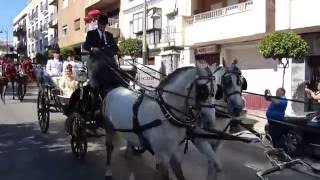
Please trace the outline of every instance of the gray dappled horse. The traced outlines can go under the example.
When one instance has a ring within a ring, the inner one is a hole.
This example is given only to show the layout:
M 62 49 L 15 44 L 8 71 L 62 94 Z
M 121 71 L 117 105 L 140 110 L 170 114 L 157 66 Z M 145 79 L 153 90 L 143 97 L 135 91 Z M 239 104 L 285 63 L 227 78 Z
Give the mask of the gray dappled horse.
M 191 119 L 200 119 L 196 117 L 201 117 L 201 121 L 208 122 L 212 122 L 215 117 L 215 112 L 213 108 L 202 107 L 201 105 L 209 105 L 214 103 L 214 80 L 212 75 L 213 71 L 209 68 L 184 67 L 176 70 L 160 83 L 156 92 L 147 93 L 149 95 L 144 97 L 135 115 L 133 112 L 133 108 L 139 98 L 139 94 L 122 87 L 111 90 L 104 99 L 102 110 L 105 120 L 107 156 L 106 173 L 106 179 L 112 179 L 111 164 L 111 157 L 113 146 L 113 138 L 115 133 L 114 129 L 133 129 L 133 119 L 136 115 L 138 120 L 141 125 L 147 124 L 157 120 L 161 120 L 161 125 L 146 130 L 142 132 L 143 136 L 147 139 L 154 153 L 157 165 L 158 163 L 162 179 L 169 179 L 169 165 L 179 180 L 184 179 L 180 163 L 179 143 L 186 137 L 186 128 L 182 126 L 189 123 Z M 132 133 L 121 133 L 130 144 L 139 146 L 140 142 L 136 135 Z M 214 171 L 211 165 L 208 172 Z M 208 176 L 213 177 L 209 173 Z M 184 115 L 191 115 L 187 117 Z
M 240 69 L 236 66 L 236 62 L 234 62 L 230 65 L 226 66 L 224 62 L 221 66 L 217 66 L 213 65 L 208 67 L 213 71 L 213 75 L 215 78 L 215 82 L 214 86 L 215 92 L 215 100 L 214 104 L 219 105 L 215 107 L 216 117 L 211 119 L 205 118 L 201 119 L 202 125 L 196 127 L 202 127 L 195 130 L 205 133 L 207 132 L 202 129 L 212 129 L 222 131 L 224 131 L 228 124 L 231 119 L 221 116 L 220 117 L 218 112 L 222 112 L 228 114 L 234 118 L 239 118 L 243 115 L 244 103 L 242 98 L 241 91 L 246 89 L 247 83 L 245 79 L 241 75 Z M 222 168 L 221 164 L 217 155 L 217 151 L 221 145 L 222 140 L 195 138 L 193 142 L 196 147 L 201 153 L 205 155 L 208 161 L 208 173 L 207 180 L 217 179 L 218 172 L 221 172 Z M 208 111 L 212 111 L 213 109 L 207 108 Z M 227 109 L 223 108 L 227 106 Z M 225 130 L 228 132 L 228 129 Z

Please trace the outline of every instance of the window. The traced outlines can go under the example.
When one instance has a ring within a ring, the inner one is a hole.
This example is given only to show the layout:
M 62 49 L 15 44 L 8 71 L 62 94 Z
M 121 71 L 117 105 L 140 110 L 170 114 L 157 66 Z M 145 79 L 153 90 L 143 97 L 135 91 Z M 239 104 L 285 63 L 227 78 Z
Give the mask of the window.
M 143 23 L 143 14 L 142 12 L 140 13 L 134 14 L 133 17 L 133 32 L 136 33 L 140 32 L 142 31 Z
M 43 41 L 41 39 L 39 42 L 39 48 L 41 52 L 43 48 Z
M 68 6 L 68 0 L 63 0 L 63 8 L 69 7 Z
M 38 18 L 38 6 L 36 6 L 35 15 L 36 18 Z
M 31 18 L 32 19 L 36 18 L 35 17 L 34 9 L 32 9 Z
M 147 17 L 147 30 L 156 29 L 161 29 L 161 22 L 162 12 L 160 8 L 152 8 L 148 10 L 148 13 L 146 19 Z
M 155 57 L 149 57 L 147 61 L 147 65 L 155 65 Z
M 146 40 L 149 45 L 152 45 L 160 43 L 160 31 L 158 30 L 154 30 L 156 31 L 153 31 L 147 34 Z
M 43 12 L 43 2 L 40 2 L 40 12 Z
M 62 27 L 62 36 L 66 36 L 67 34 L 68 29 L 67 25 L 66 25 Z
M 76 31 L 80 30 L 80 17 L 78 20 L 77 18 L 74 22 L 74 30 Z
M 40 21 L 40 32 L 42 32 L 44 30 L 42 26 L 42 21 Z

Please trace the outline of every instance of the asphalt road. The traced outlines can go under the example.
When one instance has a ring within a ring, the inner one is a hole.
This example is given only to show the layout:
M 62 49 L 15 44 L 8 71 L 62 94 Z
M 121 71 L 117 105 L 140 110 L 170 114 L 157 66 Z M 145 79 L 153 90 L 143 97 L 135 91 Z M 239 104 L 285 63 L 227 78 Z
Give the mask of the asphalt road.
M 6 105 L 0 104 L 0 180 L 68 180 L 72 179 L 83 180 L 102 180 L 104 176 L 105 153 L 103 143 L 103 139 L 91 139 L 89 145 L 89 151 L 84 162 L 80 162 L 73 157 L 69 143 L 70 138 L 64 131 L 64 116 L 57 114 L 52 115 L 48 134 L 42 134 L 39 129 L 37 122 L 36 111 L 36 89 L 33 89 L 27 96 L 24 102 L 14 101 L 9 96 Z M 264 149 L 258 145 L 251 145 L 233 142 L 226 142 L 219 153 L 223 166 L 223 171 L 220 175 L 220 180 L 233 180 L 237 179 L 252 180 L 256 179 L 255 173 L 270 166 L 263 153 Z M 153 158 L 148 152 L 140 156 L 134 156 L 126 157 L 120 147 L 116 147 L 116 152 L 113 159 L 113 172 L 115 180 L 158 180 L 158 174 L 155 168 L 155 163 Z M 191 145 L 188 153 L 183 156 L 183 170 L 188 180 L 204 180 L 207 171 L 206 164 L 206 159 Z M 290 170 L 285 170 L 268 177 L 271 180 L 282 180 L 286 179 L 295 180 L 309 180 L 318 179 Z

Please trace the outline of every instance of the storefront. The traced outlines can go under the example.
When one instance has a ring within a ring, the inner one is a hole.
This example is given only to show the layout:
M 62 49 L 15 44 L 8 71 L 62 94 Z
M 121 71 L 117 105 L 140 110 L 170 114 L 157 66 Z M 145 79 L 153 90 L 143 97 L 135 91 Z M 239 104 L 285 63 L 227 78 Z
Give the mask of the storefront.
M 212 46 L 199 47 L 195 49 L 195 59 L 197 62 L 198 63 L 205 63 L 211 65 L 215 63 L 218 65 L 220 62 L 220 58 L 219 47 L 216 45 L 210 45 Z

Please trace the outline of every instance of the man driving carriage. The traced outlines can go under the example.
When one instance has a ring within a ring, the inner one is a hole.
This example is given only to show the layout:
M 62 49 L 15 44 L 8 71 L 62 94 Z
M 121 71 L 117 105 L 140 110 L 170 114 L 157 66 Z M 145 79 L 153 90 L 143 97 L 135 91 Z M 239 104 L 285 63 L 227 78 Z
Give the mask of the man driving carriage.
M 88 31 L 86 39 L 84 46 L 85 49 L 90 52 L 90 59 L 88 63 L 89 77 L 90 81 L 90 85 L 94 90 L 98 90 L 102 96 L 104 95 L 106 90 L 120 86 L 120 84 L 116 76 L 112 71 L 111 68 L 117 69 L 118 67 L 114 56 L 118 54 L 118 47 L 115 42 L 111 33 L 105 31 L 106 27 L 108 23 L 108 17 L 104 15 L 98 16 L 98 28 L 92 31 Z
M 106 26 L 108 22 L 108 17 L 104 15 L 100 15 L 98 18 L 98 28 L 94 30 L 88 31 L 84 47 L 90 54 L 90 58 L 88 62 L 87 61 L 89 80 L 89 86 L 84 87 L 84 94 L 87 94 L 90 90 L 94 95 L 92 103 L 92 110 L 100 109 L 99 98 L 98 99 L 99 93 L 103 99 L 107 91 L 111 89 L 122 85 L 121 81 L 118 79 L 113 70 L 117 70 L 119 68 L 114 57 L 117 55 L 119 49 L 116 44 L 111 33 L 105 31 Z M 80 90 L 76 90 L 72 95 L 70 100 L 69 105 L 65 111 L 65 113 L 68 117 L 73 112 L 76 104 L 79 99 L 80 95 Z M 101 123 L 97 117 L 97 124 Z

